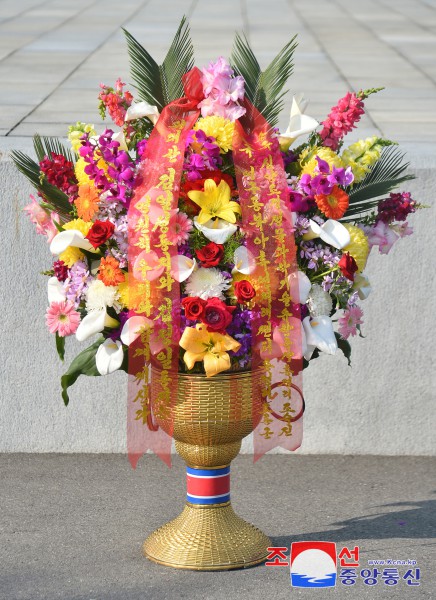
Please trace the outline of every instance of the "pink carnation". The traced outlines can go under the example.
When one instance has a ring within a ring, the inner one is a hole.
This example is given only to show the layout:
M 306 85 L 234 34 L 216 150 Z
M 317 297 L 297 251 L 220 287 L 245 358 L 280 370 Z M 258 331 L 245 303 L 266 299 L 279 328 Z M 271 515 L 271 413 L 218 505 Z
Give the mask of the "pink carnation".
M 354 128 L 364 112 L 364 102 L 353 93 L 348 92 L 345 97 L 339 100 L 338 104 L 332 108 L 330 113 L 327 118 L 322 124 L 323 128 L 319 135 L 323 141 L 324 146 L 330 147 L 333 150 L 337 150 L 340 140 Z
M 73 304 L 68 301 L 64 301 L 60 302 L 52 302 L 46 313 L 46 323 L 49 329 L 50 333 L 58 333 L 59 336 L 63 337 L 74 334 L 76 331 L 80 322 L 80 314 L 75 309 Z
M 342 317 L 340 317 L 338 321 L 339 325 L 338 330 L 342 338 L 346 339 L 350 336 L 356 336 L 358 332 L 357 326 L 363 324 L 363 312 L 360 307 L 354 306 L 345 310 Z

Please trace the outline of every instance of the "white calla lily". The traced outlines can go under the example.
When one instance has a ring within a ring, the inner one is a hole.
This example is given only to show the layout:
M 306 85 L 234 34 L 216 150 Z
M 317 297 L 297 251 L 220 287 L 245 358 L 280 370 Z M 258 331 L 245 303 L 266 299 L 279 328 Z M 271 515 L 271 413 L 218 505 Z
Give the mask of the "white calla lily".
M 120 145 L 118 149 L 122 151 L 128 151 L 128 148 L 125 136 L 123 131 L 121 130 L 120 130 L 112 136 L 112 141 L 117 141 Z
M 306 335 L 307 351 L 305 355 L 305 359 L 309 360 L 315 348 L 317 348 L 321 351 L 331 355 L 335 354 L 338 348 L 336 338 L 334 333 L 333 324 L 329 316 L 324 315 L 311 319 L 307 316 L 303 321 L 303 327 Z
M 48 294 L 48 300 L 50 304 L 54 302 L 62 302 L 66 300 L 66 291 L 64 287 L 61 282 L 57 279 L 58 278 L 54 276 L 49 278 L 47 290 Z
M 157 107 L 149 104 L 145 102 L 139 102 L 133 104 L 127 109 L 125 117 L 126 122 L 146 117 L 155 125 L 159 118 L 160 114 Z
M 207 239 L 218 244 L 223 244 L 237 231 L 237 226 L 219 218 L 209 220 L 204 224 L 199 224 L 196 217 L 194 217 L 194 226 L 204 234 Z
M 256 262 L 254 257 L 252 253 L 244 246 L 240 246 L 235 250 L 233 259 L 234 263 L 234 268 L 232 273 L 239 272 L 243 274 L 248 275 L 252 273 L 256 270 Z
M 106 375 L 112 373 L 120 368 L 123 362 L 124 357 L 124 353 L 122 345 L 120 341 L 113 341 L 110 339 L 106 339 L 99 347 L 95 356 L 97 369 L 100 375 Z
M 186 280 L 193 272 L 196 267 L 196 260 L 190 258 L 183 255 L 178 255 L 171 258 L 171 275 L 176 281 L 180 283 Z
M 310 133 L 315 130 L 319 124 L 317 120 L 303 113 L 308 105 L 308 101 L 304 99 L 303 93 L 293 97 L 291 109 L 289 125 L 286 131 L 278 136 L 280 146 L 283 151 L 287 151 L 292 143 L 300 136 Z
M 76 337 L 79 342 L 84 341 L 93 335 L 102 331 L 106 327 L 114 328 L 119 325 L 119 321 L 109 316 L 104 308 L 103 310 L 97 310 L 89 312 L 81 321 L 76 332 Z
M 128 346 L 134 342 L 141 334 L 144 330 L 152 327 L 154 322 L 146 317 L 137 315 L 129 318 L 124 324 L 121 333 L 120 337 L 121 341 L 124 345 Z
M 304 272 L 300 271 L 295 271 L 288 276 L 288 280 L 291 298 L 295 303 L 304 304 L 306 303 L 312 285 L 308 277 Z
M 65 251 L 69 247 L 76 247 L 91 252 L 98 252 L 87 239 L 82 232 L 78 230 L 70 229 L 72 230 L 66 230 L 59 233 L 54 237 L 50 245 L 50 252 L 54 255 L 58 255 Z
M 319 237 L 326 243 L 338 249 L 342 249 L 350 243 L 351 239 L 348 231 L 343 224 L 338 221 L 331 219 L 329 219 L 321 226 L 311 219 L 309 220 L 310 230 L 302 236 L 304 240 L 311 240 Z
M 357 290 L 360 299 L 365 300 L 369 296 L 372 291 L 372 288 L 368 279 L 365 275 L 361 274 L 357 274 L 354 279 L 353 290 Z

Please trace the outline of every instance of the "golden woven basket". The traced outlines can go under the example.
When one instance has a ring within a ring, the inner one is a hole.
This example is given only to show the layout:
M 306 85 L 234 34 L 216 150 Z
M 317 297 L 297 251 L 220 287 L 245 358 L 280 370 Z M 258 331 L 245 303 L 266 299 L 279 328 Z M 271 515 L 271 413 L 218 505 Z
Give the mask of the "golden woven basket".
M 152 407 L 156 421 L 162 429 L 174 437 L 177 451 L 188 464 L 188 500 L 181 515 L 152 533 L 144 543 L 144 553 L 150 559 L 159 563 L 178 568 L 202 570 L 222 570 L 252 566 L 265 560 L 270 541 L 267 536 L 235 514 L 230 504 L 229 493 L 215 494 L 226 487 L 230 462 L 239 452 L 242 439 L 256 427 L 261 420 L 263 401 L 261 391 L 262 371 L 230 373 L 208 378 L 203 375 L 178 374 L 177 394 L 171 413 L 161 410 L 153 400 L 158 397 L 160 389 L 160 371 L 152 369 L 151 389 L 152 393 Z M 189 486 L 205 490 L 204 496 L 190 496 Z

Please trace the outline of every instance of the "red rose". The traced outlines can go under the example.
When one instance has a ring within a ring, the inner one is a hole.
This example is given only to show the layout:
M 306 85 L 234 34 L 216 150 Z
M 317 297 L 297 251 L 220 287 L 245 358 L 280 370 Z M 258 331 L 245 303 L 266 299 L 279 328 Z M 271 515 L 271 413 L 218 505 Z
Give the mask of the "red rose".
M 201 263 L 201 266 L 205 268 L 214 267 L 218 265 L 222 258 L 224 254 L 224 246 L 221 244 L 217 244 L 213 242 L 210 242 L 202 248 L 198 250 L 196 250 L 196 254 Z
M 250 301 L 256 294 L 255 290 L 250 282 L 246 280 L 242 280 L 235 283 L 234 287 L 236 296 L 238 303 L 246 303 Z
M 102 221 L 96 220 L 89 231 L 86 237 L 93 246 L 97 248 L 108 240 L 112 236 L 115 227 L 113 223 L 109 221 Z
M 356 262 L 352 256 L 348 253 L 344 253 L 339 262 L 338 265 L 343 275 L 350 280 L 354 282 L 354 274 L 358 271 L 358 266 Z
M 230 324 L 232 320 L 232 314 L 236 307 L 227 305 L 221 300 L 215 297 L 214 297 L 207 300 L 203 315 L 201 319 L 203 323 L 207 325 L 207 330 L 214 332 L 224 332 L 225 330 Z
M 200 319 L 203 315 L 204 309 L 206 305 L 206 301 L 198 297 L 187 297 L 182 300 L 182 304 L 184 308 L 186 318 L 192 320 L 196 320 Z

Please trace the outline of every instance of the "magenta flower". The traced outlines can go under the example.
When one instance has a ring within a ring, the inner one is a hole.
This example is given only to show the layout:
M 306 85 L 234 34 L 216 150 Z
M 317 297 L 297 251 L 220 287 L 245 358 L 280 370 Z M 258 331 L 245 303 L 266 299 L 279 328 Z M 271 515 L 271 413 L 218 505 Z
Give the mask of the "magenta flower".
M 356 336 L 358 332 L 357 326 L 363 324 L 363 312 L 359 306 L 354 306 L 345 310 L 342 317 L 340 317 L 338 321 L 339 325 L 338 331 L 343 339 L 348 339 L 349 336 Z
M 404 221 L 410 213 L 414 213 L 416 210 L 416 201 L 412 200 L 410 192 L 405 192 L 401 193 L 391 193 L 389 197 L 378 202 L 378 213 L 376 219 L 378 221 L 382 221 L 388 224 L 394 221 Z
M 80 322 L 80 314 L 75 309 L 73 303 L 66 301 L 60 302 L 52 302 L 46 313 L 46 322 L 49 329 L 50 333 L 58 333 L 59 336 L 63 337 L 74 334 L 76 331 Z

